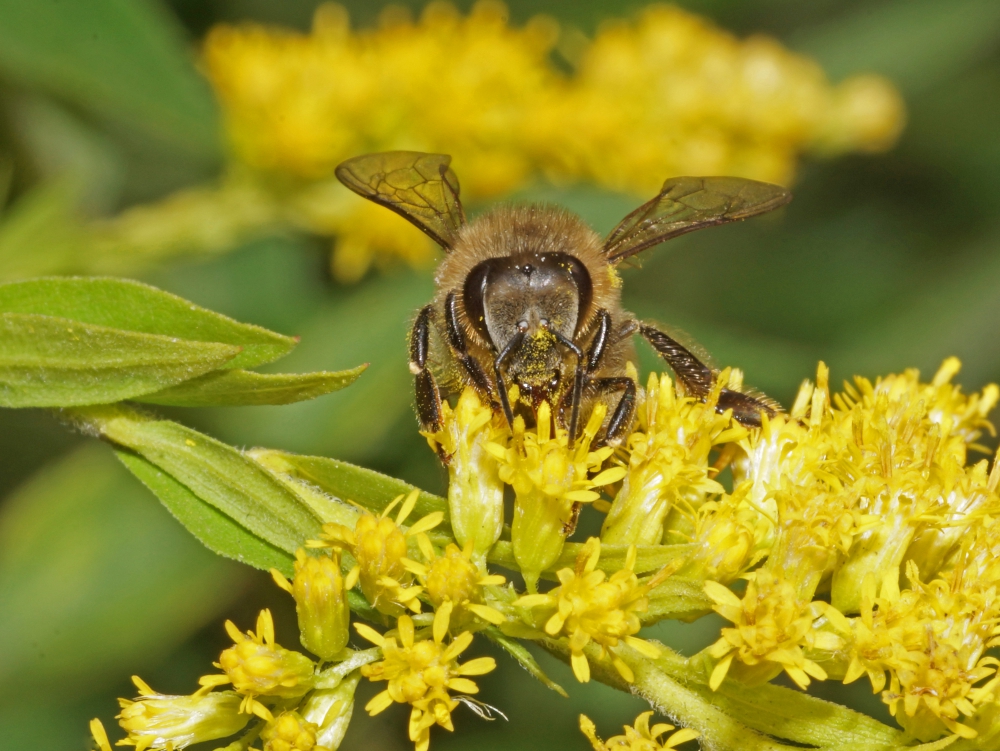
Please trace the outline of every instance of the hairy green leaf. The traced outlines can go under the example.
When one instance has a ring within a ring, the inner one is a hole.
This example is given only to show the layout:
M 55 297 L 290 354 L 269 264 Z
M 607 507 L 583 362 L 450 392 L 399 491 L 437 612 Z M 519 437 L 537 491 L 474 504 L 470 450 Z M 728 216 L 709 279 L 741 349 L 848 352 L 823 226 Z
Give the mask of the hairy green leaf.
M 263 374 L 242 370 L 229 370 L 210 373 L 175 386 L 140 397 L 139 401 L 157 404 L 188 407 L 217 406 L 281 405 L 312 399 L 341 389 L 353 383 L 368 366 L 363 365 L 349 370 L 334 372 L 320 372 L 301 374 Z
M 208 86 L 196 71 L 176 21 L 152 0 L 64 0 L 60 2 L 23 2 L 19 0 L 0 0 L 0 68 L 6 78 L 59 95 L 102 115 L 121 121 L 197 157 L 215 157 L 220 150 L 215 108 Z
M 238 346 L 212 342 L 191 341 L 159 335 L 126 331 L 44 315 L 12 313 L 0 313 L 0 407 L 70 406 L 112 402 L 159 390 L 224 366 L 241 352 Z
M 116 454 L 121 461 L 163 504 L 178 521 L 196 538 L 209 549 L 218 554 L 264 570 L 276 568 L 287 576 L 291 576 L 293 556 L 257 536 L 228 516 L 196 495 L 173 477 L 142 457 L 129 451 L 116 449 Z
M 376 513 L 384 509 L 394 498 L 411 492 L 416 488 L 408 483 L 375 471 L 337 460 L 323 457 L 304 456 L 275 450 L 258 450 L 253 453 L 256 459 L 277 470 L 314 484 L 325 492 L 339 499 L 356 503 Z M 442 511 L 447 519 L 448 507 L 446 499 L 421 491 L 410 520 L 415 520 L 431 512 Z
M 301 547 L 306 539 L 316 537 L 321 528 L 320 520 L 305 502 L 257 463 L 234 448 L 191 429 L 170 421 L 151 418 L 135 410 L 116 405 L 74 408 L 65 412 L 68 418 L 75 421 L 85 430 L 135 452 L 185 486 L 194 494 L 257 536 L 274 546 L 289 553 Z
M 177 296 L 135 281 L 100 277 L 52 277 L 0 284 L 0 313 L 14 313 L 56 316 L 94 325 L 141 333 L 181 338 L 198 342 L 214 342 L 242 347 L 242 351 L 225 365 L 231 369 L 252 367 L 278 359 L 293 349 L 298 340 L 253 325 L 241 323 L 198 306 Z

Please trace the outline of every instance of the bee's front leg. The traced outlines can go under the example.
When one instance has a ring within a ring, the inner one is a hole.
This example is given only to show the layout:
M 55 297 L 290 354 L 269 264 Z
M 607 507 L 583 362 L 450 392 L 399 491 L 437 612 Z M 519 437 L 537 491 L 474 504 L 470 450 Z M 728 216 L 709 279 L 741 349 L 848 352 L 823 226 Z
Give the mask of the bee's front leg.
M 689 394 L 703 400 L 710 392 L 715 382 L 716 371 L 701 361 L 684 346 L 660 330 L 648 324 L 638 322 L 638 333 L 642 335 L 666 361 Z M 773 417 L 780 408 L 777 404 L 766 396 L 744 393 L 723 387 L 716 409 L 721 412 L 732 408 L 734 419 L 747 427 L 759 427 L 761 423 L 761 412 Z
M 449 292 L 446 298 L 445 307 L 445 319 L 448 342 L 452 352 L 465 373 L 470 383 L 477 391 L 482 399 L 490 404 L 494 411 L 501 407 L 494 395 L 492 386 L 479 362 L 470 355 L 465 337 L 459 317 L 455 292 Z
M 415 395 L 418 418 L 423 432 L 436 433 L 442 428 L 442 411 L 440 395 L 434 376 L 426 366 L 429 346 L 429 331 L 431 324 L 432 306 L 428 305 L 421 309 L 416 318 L 410 334 L 410 353 L 409 367 L 415 378 Z

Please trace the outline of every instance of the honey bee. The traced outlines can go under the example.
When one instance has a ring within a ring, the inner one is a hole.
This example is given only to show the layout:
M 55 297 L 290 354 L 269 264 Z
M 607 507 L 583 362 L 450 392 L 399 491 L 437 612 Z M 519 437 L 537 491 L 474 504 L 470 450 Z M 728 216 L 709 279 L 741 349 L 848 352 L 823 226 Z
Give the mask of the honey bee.
M 448 155 L 394 151 L 354 157 L 337 166 L 336 177 L 354 192 L 401 215 L 433 239 L 446 253 L 436 272 L 435 300 L 418 311 L 410 334 L 409 367 L 414 376 L 418 418 L 424 432 L 436 432 L 442 427 L 442 400 L 469 385 L 512 425 L 518 414 L 531 426 L 543 399 L 551 406 L 554 420 L 575 440 L 584 417 L 599 400 L 608 404 L 608 414 L 597 441 L 615 446 L 627 435 L 635 413 L 638 386 L 626 364 L 635 360 L 633 336 L 642 336 L 664 358 L 689 396 L 704 399 L 712 389 L 718 373 L 679 341 L 653 325 L 640 321 L 622 307 L 617 264 L 668 239 L 702 228 L 740 220 L 778 208 L 792 199 L 790 193 L 780 186 L 734 177 L 679 177 L 667 179 L 660 193 L 624 218 L 603 241 L 579 216 L 549 205 L 501 205 L 467 222 L 459 196 L 459 184 Z M 762 412 L 773 416 L 779 405 L 762 395 L 723 387 L 716 409 L 729 410 L 745 426 L 759 426 Z

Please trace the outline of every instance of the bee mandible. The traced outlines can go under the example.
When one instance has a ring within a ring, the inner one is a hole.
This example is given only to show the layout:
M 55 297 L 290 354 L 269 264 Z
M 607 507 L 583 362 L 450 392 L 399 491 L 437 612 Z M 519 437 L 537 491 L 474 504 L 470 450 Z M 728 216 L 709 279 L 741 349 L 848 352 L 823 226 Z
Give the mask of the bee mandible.
M 512 425 L 517 414 L 532 426 L 541 401 L 547 401 L 559 426 L 568 431 L 570 443 L 577 437 L 581 420 L 599 400 L 608 404 L 608 416 L 597 440 L 615 446 L 628 434 L 635 412 L 638 387 L 626 364 L 635 360 L 633 337 L 642 336 L 664 358 L 689 396 L 704 399 L 713 388 L 718 373 L 674 337 L 622 309 L 617 264 L 663 241 L 695 230 L 748 218 L 783 206 L 792 196 L 781 186 L 735 177 L 678 177 L 667 179 L 658 195 L 625 217 L 603 241 L 581 218 L 561 208 L 545 205 L 500 205 L 467 222 L 459 196 L 459 184 L 448 155 L 393 151 L 354 157 L 337 166 L 336 177 L 354 192 L 401 215 L 433 239 L 446 253 L 437 270 L 435 299 L 417 313 L 410 336 L 410 369 L 414 376 L 418 418 L 424 432 L 437 432 L 442 427 L 442 400 L 469 384 Z M 734 419 L 747 426 L 760 426 L 762 412 L 773 416 L 779 405 L 762 395 L 723 387 L 716 406 L 720 412 L 731 408 Z

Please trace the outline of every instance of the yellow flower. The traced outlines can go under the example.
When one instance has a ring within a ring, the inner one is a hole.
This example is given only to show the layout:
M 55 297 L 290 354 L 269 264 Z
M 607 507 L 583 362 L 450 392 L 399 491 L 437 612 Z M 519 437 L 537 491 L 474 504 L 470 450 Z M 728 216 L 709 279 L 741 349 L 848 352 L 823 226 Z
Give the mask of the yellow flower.
M 282 713 L 269 722 L 261 732 L 261 738 L 264 742 L 264 751 L 329 751 L 322 746 L 317 745 L 317 725 L 303 719 L 299 713 L 294 711 L 287 711 Z
M 193 744 L 227 737 L 241 730 L 250 719 L 250 714 L 241 713 L 242 697 L 234 691 L 210 692 L 202 689 L 190 696 L 174 696 L 158 694 L 137 676 L 132 677 L 140 695 L 136 700 L 118 699 L 122 711 L 118 716 L 119 723 L 129 736 L 117 745 L 134 745 L 137 751 L 149 749 L 181 749 Z M 94 733 L 96 737 L 104 732 L 101 725 Z M 107 743 L 105 734 L 103 740 L 98 737 L 98 744 Z
M 945 361 L 930 384 L 920 384 L 918 371 L 912 370 L 880 379 L 874 384 L 860 377 L 837 400 L 834 429 L 847 443 L 838 460 L 840 465 L 833 470 L 859 497 L 861 510 L 880 521 L 861 534 L 846 560 L 832 578 L 832 603 L 843 613 L 858 612 L 862 580 L 870 573 L 880 582 L 888 572 L 900 570 L 907 550 L 923 525 L 952 514 L 950 503 L 963 503 L 957 495 L 963 489 L 967 451 L 985 429 L 993 430 L 985 417 L 997 402 L 1000 392 L 995 385 L 986 386 L 981 395 L 964 396 L 950 381 L 961 365 L 955 357 Z
M 241 633 L 230 620 L 225 625 L 227 632 L 234 642 L 234 646 L 223 651 L 216 666 L 224 671 L 225 675 L 204 675 L 199 682 L 205 688 L 232 683 L 234 689 L 244 696 L 241 711 L 252 712 L 270 720 L 270 712 L 254 698 L 260 696 L 288 699 L 301 697 L 312 688 L 315 677 L 315 663 L 303 654 L 283 648 L 275 642 L 274 625 L 270 610 L 261 610 L 258 619 L 256 632 Z
M 926 584 L 920 583 L 916 565 L 911 561 L 906 572 L 912 588 L 901 591 L 893 575 L 887 575 L 881 584 L 879 596 L 875 596 L 876 580 L 869 574 L 863 585 L 861 617 L 852 620 L 853 642 L 850 646 L 851 662 L 843 681 L 848 683 L 867 673 L 875 692 L 883 691 L 889 674 L 889 687 L 882 697 L 899 723 L 913 736 L 925 742 L 950 732 L 965 737 L 975 737 L 977 732 L 960 721 L 976 714 L 976 705 L 996 701 L 990 686 L 976 688 L 975 684 L 994 675 L 1000 662 L 993 656 L 983 656 L 987 648 L 1000 643 L 1000 599 L 997 595 L 997 580 L 982 581 L 970 570 L 948 582 L 940 579 Z
M 420 587 L 412 584 L 412 573 L 406 569 L 407 539 L 432 529 L 443 521 L 443 512 L 434 512 L 420 519 L 405 531 L 401 528 L 418 501 L 419 491 L 414 489 L 407 497 L 398 496 L 377 517 L 369 512 L 362 512 L 353 530 L 341 524 L 326 524 L 319 541 L 308 541 L 307 547 L 331 547 L 345 549 L 353 555 L 358 564 L 346 576 L 345 587 L 350 590 L 359 580 L 363 593 L 373 607 L 386 615 L 399 616 L 405 608 L 420 613 Z M 388 515 L 401 501 L 401 507 L 394 522 Z
M 295 598 L 301 641 L 306 648 L 323 659 L 331 659 L 343 650 L 349 638 L 349 618 L 350 612 L 346 597 L 346 589 L 341 571 L 340 550 L 335 550 L 321 556 L 308 556 L 304 549 L 298 549 L 294 565 L 294 583 L 290 583 L 277 569 L 272 569 L 271 573 L 276 583 Z
M 503 526 L 504 508 L 503 504 L 504 484 L 499 476 L 496 458 L 487 451 L 487 444 L 501 440 L 507 429 L 502 415 L 494 415 L 489 405 L 483 405 L 475 389 L 467 386 L 461 394 L 454 410 L 445 401 L 442 405 L 442 429 L 433 435 L 425 434 L 431 447 L 445 458 L 449 474 L 448 495 L 452 530 L 460 548 L 471 542 L 477 563 L 484 564 L 486 551 L 499 539 Z
M 728 673 L 751 685 L 768 681 L 784 670 L 800 688 L 808 687 L 811 677 L 825 681 L 828 675 L 819 665 L 805 656 L 804 649 L 831 650 L 841 646 L 841 640 L 833 633 L 814 630 L 813 623 L 827 611 L 826 603 L 802 601 L 797 595 L 794 587 L 765 569 L 760 569 L 749 582 L 742 600 L 727 587 L 712 581 L 704 582 L 705 592 L 714 603 L 714 610 L 734 624 L 736 628 L 724 628 L 718 641 L 706 650 L 707 655 L 716 661 L 708 683 L 713 690 L 717 689 Z
M 709 455 L 714 446 L 740 439 L 746 430 L 737 426 L 729 431 L 730 419 L 715 412 L 715 405 L 723 379 L 719 379 L 711 398 L 703 402 L 676 394 L 675 383 L 666 375 L 651 374 L 643 400 L 638 407 L 636 425 L 625 443 L 628 459 L 627 472 L 602 528 L 601 539 L 607 544 L 626 544 L 649 545 L 659 543 L 664 533 L 664 522 L 669 511 L 680 503 L 697 509 L 708 493 L 722 493 L 725 489 L 711 478 L 716 472 L 709 464 Z
M 394 702 L 411 704 L 412 708 L 409 723 L 409 738 L 415 742 L 417 751 L 426 751 L 429 743 L 429 729 L 436 724 L 453 731 L 451 713 L 460 703 L 448 693 L 454 691 L 463 694 L 476 694 L 479 687 L 466 676 L 483 675 L 495 669 L 495 660 L 484 656 L 459 665 L 457 658 L 469 647 L 473 638 L 471 633 L 465 631 L 447 645 L 443 644 L 444 634 L 435 631 L 434 638 L 417 640 L 412 619 L 405 615 L 398 619 L 396 634 L 383 636 L 364 624 L 354 624 L 360 635 L 381 648 L 384 660 L 361 667 L 361 673 L 373 681 L 388 681 L 388 688 L 376 695 L 365 707 L 371 716 L 382 712 Z
M 675 729 L 673 725 L 662 723 L 649 727 L 649 722 L 654 712 L 648 711 L 637 716 L 634 726 L 624 726 L 625 735 L 615 736 L 603 742 L 596 734 L 596 726 L 586 715 L 580 715 L 579 721 L 581 731 L 590 741 L 595 751 L 662 751 L 666 749 L 672 749 L 681 744 L 701 736 L 697 731 L 685 728 L 671 734 L 668 738 L 661 740 L 661 735 Z
M 423 564 L 407 560 L 407 568 L 419 577 L 425 593 L 436 610 L 434 622 L 434 632 L 442 638 L 444 633 L 450 630 L 461 630 L 477 624 L 478 620 L 497 625 L 505 620 L 504 616 L 494 608 L 484 603 L 484 587 L 502 585 L 506 581 L 503 576 L 484 573 L 472 559 L 472 549 L 471 540 L 463 551 L 454 544 L 448 544 L 443 555 L 437 555 L 428 537 L 422 533 L 416 540 L 427 563 Z
M 499 462 L 501 479 L 512 486 L 515 493 L 514 515 L 511 532 L 513 552 L 530 592 L 535 590 L 539 575 L 556 561 L 568 536 L 574 529 L 581 504 L 597 500 L 601 496 L 593 489 L 619 480 L 626 474 L 622 467 L 614 467 L 591 477 L 589 473 L 597 470 L 614 451 L 610 446 L 589 452 L 592 440 L 602 425 L 606 410 L 602 403 L 595 407 L 583 432 L 573 448 L 569 447 L 567 430 L 556 429 L 553 436 L 551 407 L 544 401 L 537 411 L 537 429 L 526 431 L 524 420 L 519 416 L 515 418 L 510 444 L 506 447 L 496 443 L 487 444 L 487 449 Z
M 607 578 L 606 572 L 596 569 L 601 546 L 599 538 L 590 538 L 577 557 L 575 569 L 562 569 L 556 573 L 561 584 L 546 594 L 525 595 L 513 604 L 534 611 L 533 620 L 551 636 L 567 636 L 573 671 L 579 681 L 586 682 L 590 680 L 590 667 L 583 650 L 592 640 L 601 646 L 601 659 L 609 658 L 616 670 L 628 682 L 635 680 L 632 671 L 613 651 L 621 641 L 648 657 L 655 658 L 661 654 L 655 646 L 634 636 L 641 628 L 639 617 L 649 606 L 647 594 L 660 580 L 660 574 L 641 584 L 634 572 L 636 551 L 634 545 L 629 549 L 624 567 Z

